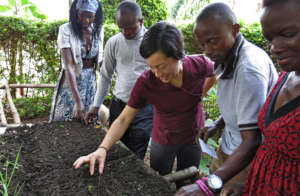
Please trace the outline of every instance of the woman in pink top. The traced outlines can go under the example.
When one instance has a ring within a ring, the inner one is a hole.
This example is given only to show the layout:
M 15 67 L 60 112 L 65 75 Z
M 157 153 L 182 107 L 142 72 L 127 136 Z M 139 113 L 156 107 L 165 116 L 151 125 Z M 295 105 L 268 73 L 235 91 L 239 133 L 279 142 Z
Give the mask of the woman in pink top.
M 203 126 L 203 113 L 201 103 L 201 98 L 215 82 L 215 76 L 213 73 L 213 63 L 207 58 L 202 55 L 191 55 L 185 56 L 184 51 L 183 36 L 179 29 L 165 22 L 159 22 L 150 28 L 144 37 L 140 47 L 140 53 L 145 58 L 150 70 L 144 72 L 138 79 L 133 89 L 128 103 L 119 117 L 115 120 L 98 149 L 94 152 L 86 156 L 81 157 L 75 161 L 74 165 L 77 169 L 84 163 L 90 163 L 90 173 L 93 174 L 95 162 L 99 162 L 99 172 L 102 173 L 107 152 L 122 136 L 139 109 L 143 107 L 148 103 L 154 105 L 154 117 L 150 158 L 150 166 L 162 175 L 171 173 L 175 157 L 177 157 L 177 170 L 181 170 L 191 166 L 199 166 L 201 150 L 195 141 L 198 128 Z

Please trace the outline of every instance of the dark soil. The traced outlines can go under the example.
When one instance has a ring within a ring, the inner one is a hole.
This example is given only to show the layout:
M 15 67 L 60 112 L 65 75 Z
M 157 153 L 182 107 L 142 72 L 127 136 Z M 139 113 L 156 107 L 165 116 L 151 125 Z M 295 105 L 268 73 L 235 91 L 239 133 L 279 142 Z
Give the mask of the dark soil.
M 87 195 L 110 196 L 166 196 L 175 194 L 168 183 L 140 160 L 126 148 L 119 144 L 113 146 L 108 154 L 103 175 L 98 175 L 90 176 L 88 165 L 84 166 L 77 170 L 73 169 L 73 162 L 80 156 L 85 155 L 95 150 L 105 135 L 104 129 L 91 126 L 88 127 L 76 122 L 63 122 L 59 123 L 44 123 L 30 127 L 25 127 L 13 129 L 9 129 L 4 135 L 0 136 L 0 171 L 5 176 L 5 164 L 7 160 L 13 163 L 18 152 L 21 146 L 20 157 L 18 166 L 9 188 L 11 196 L 17 185 L 24 183 L 21 191 L 19 195 L 30 196 L 58 196 L 62 195 L 83 196 Z M 11 174 L 12 163 L 8 168 L 8 173 Z

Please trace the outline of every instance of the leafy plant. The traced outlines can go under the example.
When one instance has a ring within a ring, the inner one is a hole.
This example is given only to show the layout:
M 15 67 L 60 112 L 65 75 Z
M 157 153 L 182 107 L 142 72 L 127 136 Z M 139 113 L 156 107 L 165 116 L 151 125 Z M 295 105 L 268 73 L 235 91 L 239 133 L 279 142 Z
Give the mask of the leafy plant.
M 209 175 L 209 167 L 211 162 L 211 158 L 207 155 L 202 153 L 202 156 L 200 161 L 199 170 L 206 175 Z
M 219 117 L 220 113 L 219 109 L 217 105 L 216 95 L 217 91 L 217 85 L 213 86 L 208 92 L 206 97 L 204 98 L 202 104 L 203 102 L 203 107 L 206 115 L 206 119 L 212 119 L 210 120 L 214 121 Z
M 192 0 L 178 0 L 176 4 L 172 7 L 171 11 L 172 18 L 176 23 L 179 22 L 194 21 L 197 16 L 201 10 L 204 6 L 210 3 L 210 0 L 196 0 L 198 1 Z
M 17 16 L 28 17 L 33 16 L 34 18 L 43 19 L 41 20 L 47 19 L 47 16 L 41 12 L 37 6 L 35 4 L 28 0 L 7 0 L 8 5 L 0 5 L 0 12 L 4 13 L 5 12 L 11 12 L 15 15 Z
M 16 156 L 14 163 L 12 163 L 8 160 L 6 160 L 5 165 L 5 174 L 3 174 L 0 170 L 0 187 L 1 185 L 3 189 L 1 190 L 0 188 L 0 194 L 4 196 L 8 196 L 9 194 L 9 188 L 13 179 L 15 173 L 19 166 L 18 163 L 22 146 L 21 146 Z M 20 192 L 22 188 L 24 183 L 20 185 L 18 184 L 15 189 L 13 195 L 15 196 L 19 195 Z M 8 173 L 10 168 L 10 166 L 12 166 L 12 170 L 10 174 Z
M 14 99 L 14 102 L 16 106 L 22 120 L 35 118 L 37 117 L 41 117 L 49 115 L 50 110 L 51 106 L 52 97 L 51 96 L 48 96 L 44 97 L 29 97 Z
M 166 20 L 168 15 L 168 9 L 166 5 L 166 2 L 162 0 L 154 0 L 156 1 L 150 0 L 137 0 L 136 2 L 140 5 L 143 13 L 145 26 L 148 27 L 157 22 L 161 20 Z M 115 16 L 116 10 L 121 0 L 113 0 L 115 1 L 109 0 L 100 0 L 103 6 L 104 11 L 105 9 L 104 22 L 107 24 L 114 24 L 115 22 Z

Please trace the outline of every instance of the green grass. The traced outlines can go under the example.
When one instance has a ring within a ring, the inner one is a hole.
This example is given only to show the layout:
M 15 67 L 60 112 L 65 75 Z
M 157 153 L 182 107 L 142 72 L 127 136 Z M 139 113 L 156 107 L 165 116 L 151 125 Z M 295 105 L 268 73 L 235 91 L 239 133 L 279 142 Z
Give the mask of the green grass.
M 2 189 L 0 188 L 0 195 L 7 196 L 9 195 L 9 189 L 15 173 L 19 166 L 18 163 L 20 155 L 21 149 L 23 147 L 20 147 L 14 162 L 10 162 L 9 160 L 6 160 L 5 165 L 5 173 L 2 173 L 0 170 L 0 186 Z M 13 195 L 15 196 L 19 195 L 24 183 L 20 185 L 18 183 L 17 186 L 14 191 Z M 9 169 L 12 167 L 11 173 L 9 175 Z

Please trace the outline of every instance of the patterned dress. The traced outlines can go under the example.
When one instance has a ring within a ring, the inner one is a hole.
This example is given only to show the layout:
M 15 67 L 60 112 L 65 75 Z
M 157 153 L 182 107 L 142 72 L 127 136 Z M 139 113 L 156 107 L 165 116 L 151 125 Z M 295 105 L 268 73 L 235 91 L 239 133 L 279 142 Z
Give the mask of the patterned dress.
M 75 103 L 73 99 L 72 94 L 68 82 L 64 76 L 64 81 L 62 81 L 64 70 L 63 70 L 60 75 L 58 83 L 63 82 L 60 89 L 58 84 L 55 90 L 56 98 L 54 98 L 52 103 L 55 109 L 51 112 L 50 121 L 72 121 L 72 116 L 73 108 Z M 88 69 L 82 69 L 79 76 L 76 77 L 77 87 L 78 87 L 79 95 L 84 106 L 85 113 L 87 112 L 93 103 L 94 98 L 96 91 L 96 73 L 94 68 L 90 68 Z
M 279 91 L 288 77 L 288 73 L 283 72 L 280 76 L 279 80 L 266 101 L 266 102 L 259 115 L 259 126 L 265 137 L 263 144 L 259 148 L 253 161 L 249 172 L 246 186 L 243 195 L 268 196 L 277 196 L 282 195 L 293 196 L 300 195 L 300 96 L 296 97 L 295 99 L 284 105 L 274 113 L 272 113 L 272 108 L 274 107 L 275 101 Z
M 73 60 L 74 58 L 75 74 L 77 70 L 81 70 L 76 76 L 76 80 L 77 86 L 79 93 L 80 98 L 84 106 L 85 113 L 90 109 L 90 107 L 93 103 L 96 91 L 96 70 L 98 67 L 98 62 L 100 57 L 102 59 L 101 53 L 102 51 L 102 42 L 103 38 L 98 35 L 93 34 L 92 39 L 91 49 L 87 52 L 85 45 L 85 40 L 78 39 L 74 33 L 69 22 L 60 26 L 58 37 L 58 42 L 59 48 L 70 48 L 72 52 Z M 63 68 L 59 76 L 56 87 L 54 91 L 51 110 L 50 115 L 50 121 L 68 121 L 72 120 L 72 114 L 75 102 L 74 102 L 70 88 L 66 77 L 65 76 L 64 61 L 62 61 Z M 76 61 L 75 58 L 95 59 L 93 67 L 88 68 L 84 68 L 83 64 L 77 63 L 78 59 Z M 92 32 L 93 28 L 91 25 L 90 29 Z M 103 36 L 103 33 L 100 35 Z M 100 42 L 101 48 L 99 45 Z M 78 69 L 79 67 L 82 69 Z

